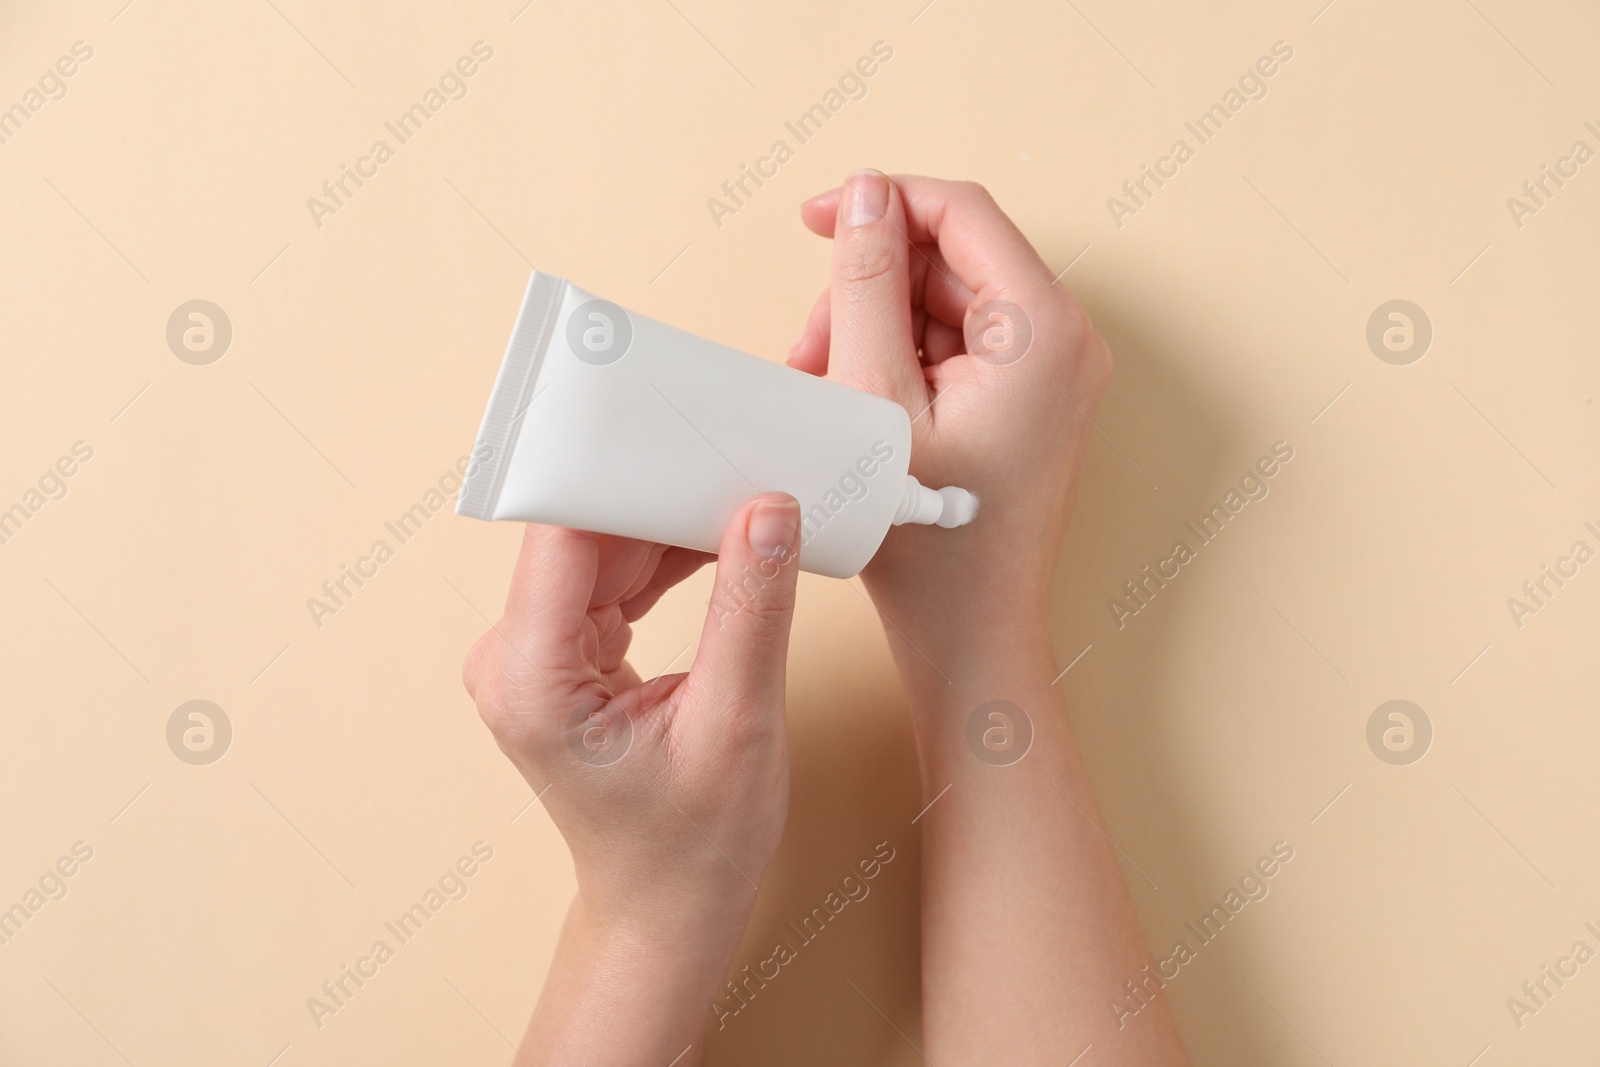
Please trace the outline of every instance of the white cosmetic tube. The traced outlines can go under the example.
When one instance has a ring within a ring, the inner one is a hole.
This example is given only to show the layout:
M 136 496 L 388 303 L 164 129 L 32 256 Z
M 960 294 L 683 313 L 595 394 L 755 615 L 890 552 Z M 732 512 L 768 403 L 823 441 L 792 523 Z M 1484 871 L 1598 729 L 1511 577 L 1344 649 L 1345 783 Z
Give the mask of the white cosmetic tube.
M 891 525 L 906 522 L 952 527 L 972 521 L 977 499 L 961 488 L 928 489 L 909 476 L 911 423 L 901 405 L 712 342 L 600 300 L 563 279 L 535 271 L 531 278 L 474 447 L 457 506 L 460 515 L 552 524 L 715 552 L 730 521 L 745 501 L 763 491 L 787 492 L 801 504 L 801 569 L 843 579 L 857 574 L 875 554 Z

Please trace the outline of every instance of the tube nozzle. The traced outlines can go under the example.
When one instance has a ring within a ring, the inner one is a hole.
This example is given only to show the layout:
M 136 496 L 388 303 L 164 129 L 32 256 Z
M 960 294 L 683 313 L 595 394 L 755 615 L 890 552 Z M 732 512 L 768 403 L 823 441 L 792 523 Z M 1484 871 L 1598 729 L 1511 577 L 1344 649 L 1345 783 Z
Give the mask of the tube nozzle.
M 908 524 L 937 525 L 943 528 L 954 528 L 971 522 L 978 512 L 978 498 L 965 489 L 951 486 L 936 490 L 923 486 L 914 476 L 907 475 L 900 502 L 892 521 L 894 525 Z

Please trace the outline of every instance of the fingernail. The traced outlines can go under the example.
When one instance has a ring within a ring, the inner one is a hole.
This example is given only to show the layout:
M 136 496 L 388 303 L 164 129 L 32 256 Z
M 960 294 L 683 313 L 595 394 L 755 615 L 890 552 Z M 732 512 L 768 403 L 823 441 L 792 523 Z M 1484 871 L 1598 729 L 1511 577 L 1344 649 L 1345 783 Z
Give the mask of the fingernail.
M 850 226 L 863 226 L 882 218 L 887 210 L 889 198 L 889 185 L 887 177 L 881 172 L 869 169 L 854 171 L 846 180 L 846 188 L 844 196 L 844 222 Z
M 791 499 L 786 501 L 761 502 L 752 511 L 747 530 L 747 535 L 750 546 L 758 555 L 769 558 L 781 555 L 792 548 L 798 531 L 799 507 L 797 502 Z

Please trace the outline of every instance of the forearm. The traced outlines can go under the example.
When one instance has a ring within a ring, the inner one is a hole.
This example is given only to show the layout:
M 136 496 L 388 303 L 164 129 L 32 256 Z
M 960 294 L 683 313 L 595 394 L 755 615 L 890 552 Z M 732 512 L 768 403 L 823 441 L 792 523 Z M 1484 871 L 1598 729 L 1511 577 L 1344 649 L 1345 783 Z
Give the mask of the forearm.
M 637 1065 L 643 1063 L 689 1067 L 700 1062 L 711 1005 L 722 985 L 746 922 L 733 918 L 703 919 L 690 915 L 652 931 L 628 930 L 589 914 L 580 895 L 570 908 L 545 985 L 516 1061 L 522 1067 Z
M 1143 969 L 1150 960 L 1115 854 L 1105 832 L 1059 697 L 1051 685 L 1055 672 L 1042 625 L 983 631 L 985 648 L 958 641 L 940 647 L 935 661 L 890 634 L 911 693 L 926 804 L 939 798 L 919 821 L 923 831 L 922 966 L 926 1057 L 937 1063 L 1067 1064 L 1092 1043 L 1094 1064 L 1166 1065 L 1187 1062 L 1166 1002 Z M 1119 1020 L 1109 1004 L 1126 996 L 1130 980 L 1152 1004 L 1132 1019 Z M 1031 723 L 1031 743 L 1019 759 L 1016 753 Z M 976 728 L 970 726 L 975 710 L 986 705 Z

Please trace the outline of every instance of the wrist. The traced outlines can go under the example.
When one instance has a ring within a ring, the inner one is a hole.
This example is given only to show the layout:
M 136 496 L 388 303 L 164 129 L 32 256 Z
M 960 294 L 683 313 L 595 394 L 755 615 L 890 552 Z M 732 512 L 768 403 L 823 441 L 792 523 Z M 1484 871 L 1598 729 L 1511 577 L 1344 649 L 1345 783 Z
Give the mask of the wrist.
M 658 908 L 626 920 L 592 914 L 581 893 L 573 902 L 565 929 L 579 964 L 599 981 L 599 986 L 620 999 L 647 999 L 662 1005 L 675 1005 L 667 1014 L 694 1020 L 696 1030 L 704 1024 L 699 1013 L 708 1009 L 725 979 L 748 923 L 748 916 L 681 914 L 675 919 Z
M 918 650 L 889 627 L 889 641 L 908 695 L 924 786 L 935 792 L 959 778 L 977 775 L 980 781 L 992 782 L 996 768 L 1005 769 L 999 777 L 1016 787 L 1042 773 L 1049 777 L 1060 769 L 1059 755 L 1063 745 L 1070 745 L 1068 728 L 1054 683 L 1060 672 L 1048 640 L 1047 627 L 1041 622 L 1030 625 L 975 627 L 947 643 Z
M 741 881 L 737 886 L 706 887 L 703 891 L 679 894 L 661 888 L 636 888 L 620 893 L 600 890 L 580 877 L 580 889 L 572 904 L 569 921 L 583 941 L 601 954 L 657 960 L 665 958 L 686 962 L 711 961 L 735 951 L 754 912 L 756 891 Z
M 520 1062 L 550 1065 L 580 1062 L 605 1067 L 672 1061 L 692 1048 L 697 1051 L 687 1062 L 697 1063 L 712 1006 L 738 945 L 738 937 L 727 938 L 724 924 L 695 919 L 681 928 L 662 920 L 657 910 L 622 919 L 606 912 L 596 913 L 581 890 L 570 907 L 548 978 L 526 1035 Z
M 902 629 L 889 619 L 884 629 L 901 678 L 910 699 L 914 719 L 944 718 L 952 708 L 970 710 L 990 699 L 1016 699 L 1019 692 L 1046 689 L 1058 674 L 1044 613 L 996 611 L 986 616 L 975 612 L 940 626 Z

